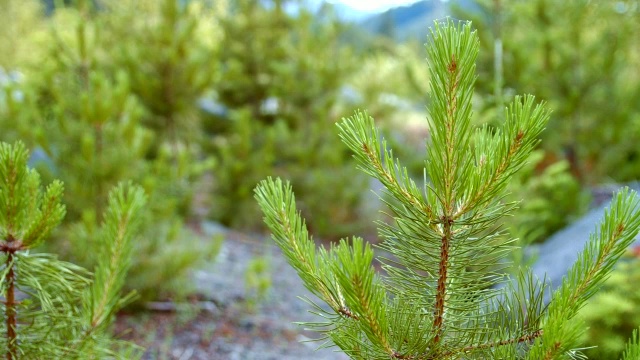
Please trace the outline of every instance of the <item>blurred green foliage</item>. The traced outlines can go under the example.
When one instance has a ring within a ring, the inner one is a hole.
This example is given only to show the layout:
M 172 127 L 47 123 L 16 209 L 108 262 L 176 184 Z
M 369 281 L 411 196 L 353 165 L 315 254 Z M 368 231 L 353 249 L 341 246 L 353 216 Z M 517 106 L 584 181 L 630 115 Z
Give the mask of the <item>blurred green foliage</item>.
M 245 227 L 250 228 L 256 225 L 256 214 L 251 202 L 251 189 L 257 182 L 261 173 L 270 172 L 275 162 L 275 128 L 255 122 L 248 109 L 242 109 L 232 113 L 230 121 L 231 127 L 224 136 L 216 136 L 212 143 L 218 155 L 218 165 L 216 173 L 214 198 L 211 210 L 211 216 L 223 223 L 235 227 Z
M 261 301 L 265 300 L 272 285 L 272 275 L 271 263 L 268 255 L 254 257 L 247 265 L 244 276 L 245 288 L 245 304 L 250 312 L 254 312 Z
M 204 61 L 191 54 L 211 50 L 211 46 L 190 41 L 201 29 L 198 25 L 207 19 L 198 17 L 193 9 L 171 0 L 141 2 L 125 1 L 98 10 L 88 1 L 78 1 L 75 5 L 57 8 L 51 16 L 39 20 L 47 26 L 46 41 L 42 41 L 43 62 L 35 64 L 26 62 L 16 69 L 26 73 L 25 80 L 14 86 L 24 97 L 20 100 L 11 99 L 0 113 L 6 123 L 2 124 L 33 146 L 39 147 L 46 154 L 36 163 L 46 179 L 55 177 L 63 180 L 69 190 L 65 197 L 68 213 L 65 223 L 57 234 L 55 247 L 66 257 L 86 266 L 93 266 L 98 260 L 95 255 L 97 232 L 103 220 L 100 216 L 106 205 L 108 190 L 120 181 L 129 179 L 140 183 L 149 195 L 149 202 L 144 212 L 141 241 L 136 242 L 132 269 L 125 288 L 138 290 L 143 301 L 159 297 L 175 296 L 194 263 L 207 257 L 213 244 L 199 241 L 184 225 L 184 219 L 191 214 L 192 197 L 197 188 L 197 182 L 212 163 L 191 144 L 198 144 L 197 131 L 183 132 L 183 124 L 198 126 L 193 103 L 211 82 L 215 73 L 206 54 L 208 70 L 203 80 L 200 75 Z M 176 30 L 182 30 L 178 39 Z
M 597 345 L 597 348 L 591 349 L 586 352 L 590 359 L 599 360 L 620 358 L 627 342 L 640 323 L 640 289 L 638 285 L 640 281 L 640 253 L 636 247 L 635 250 L 620 262 L 608 280 L 604 283 L 603 287 L 581 311 L 579 315 L 588 329 L 584 336 L 587 343 Z
M 309 223 L 321 238 L 330 240 L 346 235 L 355 228 L 367 226 L 361 222 L 359 216 L 361 197 L 366 193 L 367 183 L 365 177 L 357 172 L 349 155 L 335 136 L 337 115 L 342 89 L 349 74 L 354 71 L 356 63 L 351 60 L 351 51 L 340 43 L 340 24 L 331 18 L 330 14 L 312 13 L 302 10 L 295 16 L 286 12 L 284 8 L 299 2 L 277 0 L 273 1 L 240 0 L 232 3 L 228 15 L 222 18 L 221 25 L 224 36 L 220 45 L 221 77 L 216 89 L 218 99 L 231 113 L 226 119 L 211 118 L 208 129 L 212 139 L 209 145 L 219 158 L 214 187 L 212 217 L 230 226 L 256 229 L 261 227 L 261 216 L 252 196 L 252 190 L 259 179 L 269 174 L 289 177 L 298 191 L 305 194 L 305 202 L 299 205 L 304 213 L 315 214 Z M 220 125 L 221 120 L 227 122 L 226 128 Z
M 40 48 L 33 45 L 38 43 L 38 39 L 46 29 L 45 23 L 41 20 L 44 14 L 44 9 L 40 0 L 34 0 L 12 1 L 6 0 L 0 2 L 0 43 L 0 72 L 2 68 L 7 71 L 20 67 L 26 62 L 37 62 L 43 55 Z
M 636 70 L 640 64 L 640 10 L 637 1 L 600 1 L 578 0 L 563 1 L 541 0 L 526 1 L 478 0 L 479 10 L 454 12 L 454 16 L 473 19 L 475 27 L 480 28 L 482 50 L 478 63 L 479 77 L 477 87 L 483 97 L 498 106 L 503 102 L 502 96 L 522 92 L 533 93 L 547 101 L 554 112 L 542 143 L 545 151 L 568 161 L 572 172 L 582 184 L 595 184 L 613 180 L 622 182 L 640 178 L 640 104 L 637 100 L 640 95 L 640 73 Z

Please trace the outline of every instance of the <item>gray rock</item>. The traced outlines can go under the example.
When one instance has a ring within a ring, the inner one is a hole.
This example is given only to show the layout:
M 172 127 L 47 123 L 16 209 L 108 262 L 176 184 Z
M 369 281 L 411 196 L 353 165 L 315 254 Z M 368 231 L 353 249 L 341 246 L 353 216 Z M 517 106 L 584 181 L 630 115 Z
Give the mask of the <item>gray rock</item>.
M 228 119 L 229 115 L 229 109 L 221 103 L 212 98 L 208 97 L 204 97 L 198 100 L 198 105 L 203 112 L 209 115 L 215 116 L 222 119 Z
M 558 288 L 561 284 L 563 278 L 576 261 L 580 252 L 584 249 L 589 240 L 590 234 L 595 231 L 604 217 L 604 210 L 609 207 L 610 202 L 606 201 L 605 203 L 592 210 L 577 221 L 550 237 L 547 241 L 540 245 L 533 247 L 533 253 L 537 253 L 538 258 L 532 268 L 533 274 L 542 279 L 546 274 L 546 279 L 551 285 L 552 290 Z M 637 190 L 639 184 L 636 183 L 627 185 L 631 188 Z M 610 194 L 618 189 L 608 188 Z M 635 244 L 640 244 L 639 238 L 636 238 Z

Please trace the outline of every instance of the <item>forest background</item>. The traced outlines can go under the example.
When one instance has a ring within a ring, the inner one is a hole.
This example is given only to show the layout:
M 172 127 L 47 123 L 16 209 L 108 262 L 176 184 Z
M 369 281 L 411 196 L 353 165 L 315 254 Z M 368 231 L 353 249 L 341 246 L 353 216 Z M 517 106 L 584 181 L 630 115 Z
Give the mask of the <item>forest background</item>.
M 640 1 L 463 0 L 443 2 L 424 1 L 364 18 L 343 18 L 339 8 L 323 3 L 308 4 L 293 0 L 178 1 L 174 0 L 68 1 L 0 0 L 0 142 L 23 141 L 32 152 L 30 165 L 39 170 L 46 184 L 57 178 L 64 182 L 67 214 L 47 250 L 90 269 L 98 261 L 95 241 L 110 189 L 123 180 L 141 184 L 149 198 L 125 289 L 136 289 L 140 295 L 133 308 L 143 309 L 150 301 L 187 298 L 198 292 L 184 281 L 197 265 L 213 259 L 221 241 L 199 237 L 199 223 L 208 219 L 244 233 L 263 233 L 262 217 L 252 196 L 256 183 L 269 175 L 290 179 L 301 201 L 298 205 L 318 240 L 329 242 L 356 233 L 376 242 L 375 220 L 382 205 L 369 191 L 378 187 L 357 170 L 349 153 L 336 136 L 335 122 L 359 108 L 367 110 L 385 130 L 396 156 L 403 158 L 418 183 L 423 181 L 422 160 L 429 131 L 424 120 L 429 103 L 424 43 L 432 20 L 446 16 L 472 21 L 482 39 L 474 103 L 475 125 L 499 123 L 503 106 L 517 93 L 531 93 L 548 102 L 553 114 L 541 144 L 509 190 L 508 200 L 523 200 L 509 224 L 522 246 L 543 241 L 590 208 L 593 190 L 604 184 L 636 182 L 640 177 L 640 35 Z M 588 343 L 600 344 L 601 359 L 618 353 L 640 320 L 640 291 L 629 286 L 640 277 L 640 255 L 631 251 L 600 297 L 582 312 L 591 327 Z M 513 257 L 516 263 L 531 261 L 523 254 Z

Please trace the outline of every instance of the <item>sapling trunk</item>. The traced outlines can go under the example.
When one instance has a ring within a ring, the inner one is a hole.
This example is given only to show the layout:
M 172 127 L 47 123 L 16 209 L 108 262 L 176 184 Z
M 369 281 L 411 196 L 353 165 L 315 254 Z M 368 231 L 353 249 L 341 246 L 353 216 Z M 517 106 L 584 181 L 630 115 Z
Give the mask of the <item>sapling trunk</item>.
M 6 276 L 5 313 L 6 319 L 7 335 L 7 351 L 6 356 L 7 360 L 13 360 L 13 357 L 17 349 L 17 342 L 16 327 L 17 325 L 15 304 L 15 283 L 14 260 L 14 256 L 12 251 L 7 251 L 6 267 L 9 269 Z

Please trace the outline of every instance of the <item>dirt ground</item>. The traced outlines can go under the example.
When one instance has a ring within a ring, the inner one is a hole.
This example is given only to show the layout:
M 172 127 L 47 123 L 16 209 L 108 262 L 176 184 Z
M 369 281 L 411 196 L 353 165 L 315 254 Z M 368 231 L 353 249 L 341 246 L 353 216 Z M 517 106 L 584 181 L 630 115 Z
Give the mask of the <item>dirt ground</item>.
M 316 350 L 323 342 L 305 342 L 321 335 L 293 323 L 297 321 L 318 321 L 318 317 L 308 312 L 311 307 L 298 297 L 305 296 L 313 297 L 304 287 L 295 272 L 286 262 L 271 240 L 232 232 L 212 223 L 205 223 L 202 229 L 206 238 L 218 233 L 225 237 L 220 253 L 215 261 L 194 272 L 193 279 L 196 283 L 197 294 L 189 301 L 189 305 L 180 305 L 180 311 L 174 311 L 175 303 L 157 303 L 149 304 L 155 311 L 133 314 L 120 314 L 116 326 L 116 332 L 121 338 L 132 341 L 146 349 L 144 359 L 214 360 L 276 360 L 308 359 L 313 360 L 342 360 L 348 358 L 334 348 Z M 245 289 L 245 273 L 250 262 L 258 257 L 267 259 L 268 269 L 266 274 L 270 275 L 271 285 L 265 297 L 257 300 L 251 298 Z

